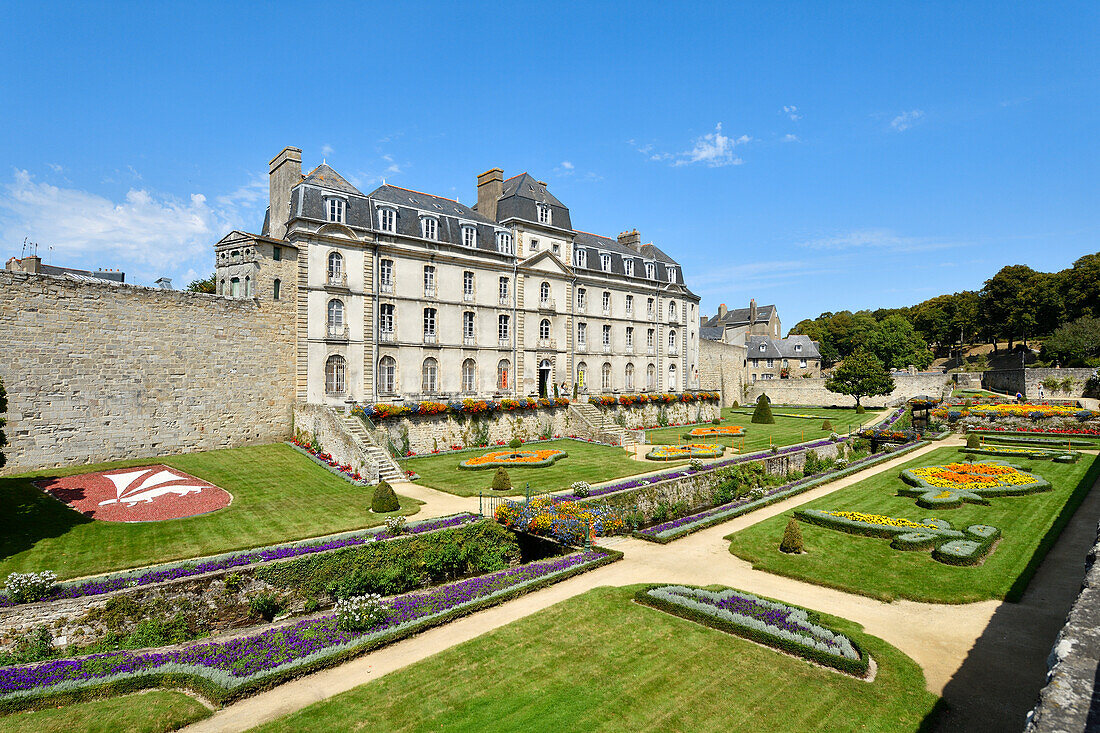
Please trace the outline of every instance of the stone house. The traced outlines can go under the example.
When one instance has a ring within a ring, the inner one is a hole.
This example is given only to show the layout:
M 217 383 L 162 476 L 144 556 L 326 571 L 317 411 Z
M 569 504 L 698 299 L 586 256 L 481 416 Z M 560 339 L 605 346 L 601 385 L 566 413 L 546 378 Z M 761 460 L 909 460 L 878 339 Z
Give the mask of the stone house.
M 742 383 L 749 384 L 757 381 L 821 376 L 822 358 L 817 343 L 803 335 L 793 335 L 781 339 L 781 322 L 775 305 L 758 306 L 753 298 L 747 308 L 729 310 L 723 303 L 714 317 L 700 319 L 702 340 L 744 348 Z M 735 357 L 727 350 L 710 350 L 712 354 L 722 354 L 725 361 Z

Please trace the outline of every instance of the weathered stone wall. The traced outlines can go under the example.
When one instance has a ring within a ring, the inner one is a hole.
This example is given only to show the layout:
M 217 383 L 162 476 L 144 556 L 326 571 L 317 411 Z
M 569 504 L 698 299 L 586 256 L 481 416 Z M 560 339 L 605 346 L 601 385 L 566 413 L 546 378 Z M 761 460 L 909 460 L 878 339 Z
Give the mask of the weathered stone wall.
M 455 415 L 447 414 L 404 417 L 376 421 L 380 434 L 375 438 L 382 448 L 388 448 L 387 441 L 395 447 L 403 447 L 406 432 L 409 450 L 419 454 L 439 450 L 446 450 L 454 445 L 473 446 L 478 444 L 478 438 L 487 435 L 487 442 L 491 445 L 499 441 L 507 442 L 516 437 L 524 441 L 538 439 L 541 435 L 562 436 L 581 433 L 583 429 L 578 420 L 570 415 L 567 407 L 507 412 L 499 411 L 485 415 Z
M 317 439 L 324 451 L 330 453 L 337 462 L 352 466 L 353 471 L 358 472 L 367 482 L 376 483 L 379 476 L 379 467 L 366 452 L 365 448 L 341 421 L 344 417 L 335 415 L 328 406 L 299 403 L 294 408 L 294 431 Z
M 1048 378 L 1063 380 L 1070 377 L 1074 383 L 1068 393 L 1060 390 L 1056 391 L 1043 387 L 1043 398 L 1070 399 L 1085 396 L 1086 385 L 1095 370 L 1091 368 L 1066 368 L 1060 369 L 1041 368 L 995 370 L 983 372 L 982 387 L 995 391 L 1013 395 L 1019 392 L 1029 399 L 1039 399 L 1039 385 Z
M 1100 565 L 1095 564 L 1100 551 L 1100 528 L 1098 528 L 1098 540 L 1085 559 L 1085 574 L 1081 592 L 1075 602 L 1048 658 L 1048 683 L 1040 692 L 1038 703 L 1029 715 L 1026 729 L 1026 733 L 1060 733 L 1064 731 L 1087 731 L 1096 729 L 1096 710 L 1100 708 L 1100 692 L 1096 685 L 1097 661 L 1100 656 Z
M 707 422 L 720 416 L 720 410 L 717 403 L 700 401 L 689 403 L 681 403 L 633 405 L 596 406 L 596 408 L 605 414 L 608 421 L 630 430 L 649 428 L 660 424 L 660 417 L 663 412 L 668 424 L 685 424 Z
M 825 387 L 826 378 L 799 379 L 759 381 L 748 386 L 743 402 L 754 402 L 761 393 L 766 393 L 774 404 L 791 405 L 853 406 L 856 400 L 849 396 L 830 392 Z M 951 382 L 948 374 L 922 375 L 894 374 L 896 388 L 889 396 L 865 397 L 860 401 L 866 407 L 878 407 L 899 405 L 913 396 L 922 395 L 940 396 Z
M 744 388 L 746 372 L 746 346 L 738 345 L 704 339 L 700 341 L 700 363 L 699 367 L 700 389 L 718 391 L 722 395 L 721 406 L 728 407 L 735 401 L 740 402 L 744 400 Z
M 69 278 L 1 271 L 0 282 L 0 374 L 9 395 L 7 465 L 2 472 L 194 451 L 284 440 L 290 436 L 295 377 L 293 300 L 275 302 L 73 280 Z

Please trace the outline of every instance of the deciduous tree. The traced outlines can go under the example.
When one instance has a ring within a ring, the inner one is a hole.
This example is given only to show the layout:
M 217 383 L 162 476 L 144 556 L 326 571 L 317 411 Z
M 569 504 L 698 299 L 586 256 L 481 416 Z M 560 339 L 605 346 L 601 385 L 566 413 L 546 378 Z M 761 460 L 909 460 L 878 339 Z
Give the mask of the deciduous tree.
M 887 395 L 895 389 L 895 383 L 883 364 L 875 355 L 863 349 L 858 349 L 844 359 L 843 363 L 837 367 L 826 382 L 826 389 L 836 393 L 849 395 L 855 398 L 857 407 L 861 406 L 861 399 L 866 396 Z

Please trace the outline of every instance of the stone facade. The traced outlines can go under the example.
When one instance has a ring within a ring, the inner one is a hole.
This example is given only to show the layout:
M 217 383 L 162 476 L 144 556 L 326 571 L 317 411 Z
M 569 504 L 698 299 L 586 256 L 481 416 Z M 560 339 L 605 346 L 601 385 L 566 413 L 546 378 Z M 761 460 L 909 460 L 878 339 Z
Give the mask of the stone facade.
M 129 286 L 100 281 L 0 271 L 0 348 L 6 355 L 0 370 L 9 398 L 7 464 L 2 472 L 220 448 L 285 440 L 290 436 L 295 374 L 294 347 L 295 316 L 292 301 L 278 302 Z
M 743 389 L 746 383 L 746 347 L 742 344 L 734 344 L 718 341 L 703 339 L 700 343 L 700 389 L 718 391 L 721 395 L 721 407 L 730 407 L 735 401 L 740 402 L 744 399 Z
M 663 413 L 666 423 L 675 425 L 707 422 L 720 417 L 720 410 L 717 403 L 698 401 L 699 402 L 661 404 L 598 406 L 597 408 L 607 416 L 608 421 L 629 430 L 645 429 L 660 424 L 660 417 Z
M 1043 398 L 1070 399 L 1085 396 L 1086 385 L 1097 369 L 1091 368 L 1026 368 L 985 371 L 982 375 L 981 382 L 983 387 L 992 391 L 1013 395 L 1019 392 L 1029 399 L 1039 399 L 1041 382 L 1050 379 L 1063 380 L 1067 378 L 1072 379 L 1073 383 L 1070 392 L 1056 391 L 1043 387 L 1042 392 Z
M 328 407 L 299 403 L 293 408 L 294 431 L 316 439 L 326 453 L 330 453 L 337 462 L 351 466 L 353 471 L 359 473 L 366 482 L 375 483 L 379 475 L 379 466 L 367 452 L 368 446 L 364 445 L 340 422 L 342 418 L 337 416 Z
M 855 406 L 855 398 L 829 391 L 825 388 L 826 378 L 775 380 L 746 385 L 741 403 L 754 402 L 761 393 L 766 393 L 774 404 L 786 405 Z M 893 374 L 896 386 L 893 392 L 888 396 L 865 397 L 860 401 L 865 407 L 876 407 L 898 405 L 912 397 L 919 395 L 941 396 L 952 385 L 948 374 Z

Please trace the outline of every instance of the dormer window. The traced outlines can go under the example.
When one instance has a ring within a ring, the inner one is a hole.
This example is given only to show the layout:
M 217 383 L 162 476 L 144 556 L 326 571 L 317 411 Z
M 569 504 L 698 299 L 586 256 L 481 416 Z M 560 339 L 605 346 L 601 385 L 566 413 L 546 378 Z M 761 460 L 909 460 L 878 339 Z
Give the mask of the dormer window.
M 477 241 L 477 231 L 475 226 L 462 226 L 462 242 L 464 246 L 472 248 L 476 247 Z
M 646 278 L 651 279 L 656 279 L 656 272 L 655 263 L 645 263 L 645 268 Z
M 759 346 L 759 351 L 762 353 L 766 351 L 766 345 L 762 343 Z
M 396 233 L 396 225 L 397 211 L 391 208 L 381 208 L 378 210 L 379 222 L 379 227 L 380 231 L 388 233 Z
M 332 197 L 326 198 L 326 206 L 327 222 L 345 224 L 346 203 L 343 199 Z
M 800 344 L 795 344 L 794 349 L 795 352 L 801 352 L 802 350 L 802 345 Z
M 421 222 L 422 234 L 423 238 L 431 240 L 438 240 L 438 221 L 435 217 L 429 216 L 421 216 Z
M 676 282 L 676 267 L 667 267 L 666 270 L 667 274 L 668 282 L 672 283 Z
M 539 203 L 537 206 L 538 223 L 548 225 L 552 224 L 552 214 L 550 206 L 544 203 Z
M 513 254 L 512 239 L 511 234 L 506 232 L 497 232 L 497 246 L 498 252 L 506 254 Z
M 577 249 L 574 253 L 574 266 L 582 268 L 587 268 L 587 250 Z
M 610 254 L 600 254 L 601 269 L 605 272 L 611 272 L 611 261 L 612 259 Z
M 539 247 L 539 241 L 536 239 L 530 239 L 530 252 L 534 252 L 538 251 Z
M 635 263 L 633 259 L 625 259 L 624 262 L 625 273 L 627 276 L 634 277 L 634 267 Z

